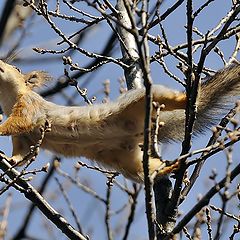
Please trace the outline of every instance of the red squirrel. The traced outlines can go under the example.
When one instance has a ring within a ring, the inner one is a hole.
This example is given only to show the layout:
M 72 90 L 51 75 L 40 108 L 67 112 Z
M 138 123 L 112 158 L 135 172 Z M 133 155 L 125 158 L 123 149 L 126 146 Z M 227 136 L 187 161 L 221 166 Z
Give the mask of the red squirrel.
M 95 104 L 91 106 L 61 106 L 47 101 L 32 89 L 39 86 L 50 79 L 46 73 L 41 71 L 35 71 L 25 74 L 21 73 L 19 69 L 0 60 L 0 104 L 8 119 L 0 127 L 0 135 L 11 135 L 13 146 L 12 160 L 16 163 L 21 161 L 29 151 L 30 147 L 36 143 L 40 135 L 39 129 L 47 120 L 51 125 L 51 131 L 45 134 L 41 147 L 42 148 L 67 157 L 85 157 L 120 172 L 126 177 L 138 182 L 143 182 L 143 174 L 142 159 L 143 153 L 139 145 L 143 143 L 143 135 L 145 112 L 145 89 L 135 89 L 123 94 L 115 101 L 102 104 Z M 197 101 L 198 112 L 194 131 L 198 132 L 206 128 L 224 107 L 229 97 L 240 95 L 240 65 L 235 64 L 217 73 L 201 84 Z M 184 136 L 185 110 L 187 99 L 185 92 L 176 91 L 160 85 L 153 85 L 153 101 L 164 104 L 165 108 L 160 113 L 160 120 L 165 125 L 159 128 L 158 137 L 159 142 L 174 140 L 182 140 Z M 149 160 L 150 174 L 164 166 L 164 162 L 152 156 Z M 170 172 L 178 166 L 174 165 L 161 169 L 158 174 L 165 174 Z M 153 109 L 153 117 L 157 111 Z

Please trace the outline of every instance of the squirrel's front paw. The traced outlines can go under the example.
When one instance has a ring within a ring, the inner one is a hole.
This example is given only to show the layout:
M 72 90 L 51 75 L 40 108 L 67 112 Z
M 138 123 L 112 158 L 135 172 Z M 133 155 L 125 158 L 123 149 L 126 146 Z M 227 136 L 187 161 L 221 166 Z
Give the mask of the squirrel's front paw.
M 8 163 L 9 161 L 10 165 L 14 166 L 17 165 L 18 161 L 17 160 L 13 158 L 9 158 Z
M 10 135 L 12 134 L 8 134 L 3 128 L 3 131 L 0 127 L 0 136 L 5 136 Z
M 11 158 L 7 159 L 9 163 L 13 166 L 21 166 L 23 164 L 23 160 L 22 157 L 16 156 L 12 156 Z
M 6 160 L 7 160 L 8 163 L 13 166 L 17 164 L 18 162 L 18 160 L 16 158 L 12 157 L 10 158 L 6 156 L 4 152 L 0 150 L 0 157 Z

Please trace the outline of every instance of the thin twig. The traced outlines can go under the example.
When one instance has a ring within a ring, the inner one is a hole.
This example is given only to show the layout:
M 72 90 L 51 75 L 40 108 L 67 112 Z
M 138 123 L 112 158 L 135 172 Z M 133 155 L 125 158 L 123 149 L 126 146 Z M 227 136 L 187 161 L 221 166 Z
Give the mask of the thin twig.
M 207 192 L 195 206 L 187 213 L 185 215 L 181 221 L 177 224 L 169 236 L 167 236 L 164 240 L 170 239 L 172 235 L 179 233 L 183 228 L 203 207 L 208 205 L 213 196 L 219 192 L 225 185 L 226 179 L 229 177 L 225 177 Z M 240 164 L 238 164 L 231 172 L 229 176 L 231 181 L 235 178 L 240 174 Z

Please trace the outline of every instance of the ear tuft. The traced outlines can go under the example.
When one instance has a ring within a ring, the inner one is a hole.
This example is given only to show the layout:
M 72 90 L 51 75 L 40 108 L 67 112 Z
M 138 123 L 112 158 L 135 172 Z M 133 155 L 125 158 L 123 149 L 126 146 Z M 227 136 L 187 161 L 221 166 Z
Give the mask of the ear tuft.
M 48 75 L 49 74 L 43 71 L 33 71 L 31 72 L 26 74 L 25 77 L 25 82 L 28 87 L 32 89 L 41 87 L 49 81 L 52 80 L 52 77 Z

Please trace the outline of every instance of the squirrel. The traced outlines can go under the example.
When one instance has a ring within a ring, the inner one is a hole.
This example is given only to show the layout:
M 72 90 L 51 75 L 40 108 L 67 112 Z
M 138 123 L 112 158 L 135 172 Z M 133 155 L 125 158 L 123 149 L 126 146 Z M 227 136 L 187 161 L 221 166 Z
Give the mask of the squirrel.
M 139 145 L 143 143 L 143 136 L 145 112 L 145 89 L 133 89 L 123 94 L 115 101 L 102 104 L 97 104 L 86 106 L 61 106 L 48 101 L 41 97 L 34 89 L 39 87 L 51 78 L 44 71 L 35 71 L 24 74 L 17 68 L 0 60 L 0 103 L 7 118 L 5 122 L 0 125 L 0 135 L 12 136 L 13 150 L 11 160 L 15 163 L 21 163 L 22 159 L 28 154 L 30 147 L 38 141 L 40 134 L 39 128 L 47 121 L 51 124 L 51 131 L 45 134 L 41 147 L 67 157 L 84 157 L 120 172 L 126 177 L 138 182 L 142 182 L 144 177 L 142 163 L 143 153 Z M 234 64 L 218 72 L 214 76 L 210 77 L 200 85 L 199 95 L 197 99 L 197 117 L 194 127 L 194 132 L 200 132 L 213 123 L 219 115 L 232 100 L 231 96 L 238 96 L 240 92 L 240 64 Z M 165 123 L 159 128 L 158 137 L 158 142 L 165 142 L 171 140 L 183 140 L 184 136 L 185 112 L 187 101 L 186 93 L 173 90 L 161 85 L 152 85 L 153 101 L 164 104 L 165 108 L 159 112 L 160 121 Z M 173 165 L 168 167 L 164 162 L 155 157 L 149 157 L 149 170 L 151 174 L 160 169 L 159 174 L 169 173 L 179 166 Z M 153 109 L 152 114 L 156 114 L 157 110 Z

